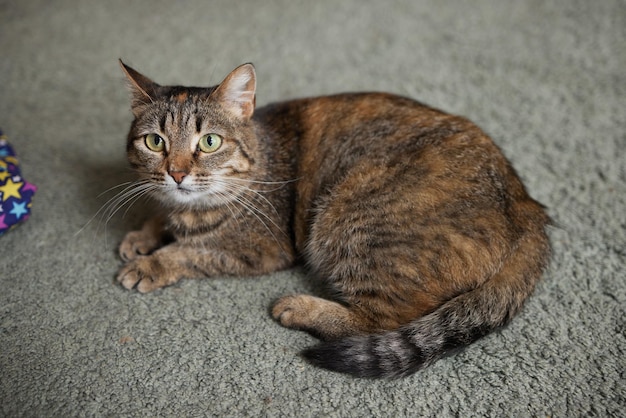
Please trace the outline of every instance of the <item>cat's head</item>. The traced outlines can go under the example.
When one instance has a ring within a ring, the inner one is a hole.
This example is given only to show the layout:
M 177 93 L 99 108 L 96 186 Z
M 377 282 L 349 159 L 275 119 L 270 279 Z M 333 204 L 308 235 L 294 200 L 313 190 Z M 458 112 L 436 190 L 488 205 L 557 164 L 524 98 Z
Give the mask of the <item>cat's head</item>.
M 151 194 L 166 204 L 178 207 L 207 207 L 225 204 L 236 198 L 241 187 L 239 180 L 249 179 L 254 174 L 259 145 L 255 137 L 251 120 L 255 104 L 256 75 L 252 64 L 244 64 L 235 69 L 218 86 L 203 88 L 160 85 L 119 61 L 128 79 L 132 97 L 131 109 L 135 117 L 128 136 L 127 150 L 129 162 L 141 176 Z

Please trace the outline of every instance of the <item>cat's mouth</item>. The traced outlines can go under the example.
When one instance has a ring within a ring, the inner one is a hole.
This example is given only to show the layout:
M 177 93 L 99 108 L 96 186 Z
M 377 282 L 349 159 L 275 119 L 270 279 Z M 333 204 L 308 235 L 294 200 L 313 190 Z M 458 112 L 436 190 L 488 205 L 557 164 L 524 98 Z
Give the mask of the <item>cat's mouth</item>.
M 167 185 L 166 188 L 170 194 L 188 196 L 196 192 L 195 191 L 195 190 L 184 185 L 180 184 L 176 185 Z
M 165 201 L 188 205 L 194 205 L 199 204 L 204 206 L 213 202 L 214 191 L 208 188 L 192 184 L 168 184 L 165 188 L 163 196 Z
M 170 188 L 167 194 L 168 197 L 165 199 L 171 202 L 176 202 L 182 204 L 190 204 L 198 202 L 201 197 L 197 190 L 178 185 L 178 186 Z
M 175 190 L 175 194 L 176 193 L 185 197 L 189 197 L 192 195 L 197 193 L 198 192 L 194 190 L 181 185 L 178 185 Z

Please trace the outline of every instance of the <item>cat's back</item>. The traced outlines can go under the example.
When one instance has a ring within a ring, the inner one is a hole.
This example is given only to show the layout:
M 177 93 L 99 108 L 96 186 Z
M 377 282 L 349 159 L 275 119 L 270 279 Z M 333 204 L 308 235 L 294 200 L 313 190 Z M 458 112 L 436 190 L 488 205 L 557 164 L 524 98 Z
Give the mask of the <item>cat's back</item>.
M 394 164 L 401 161 L 414 161 L 429 148 L 446 149 L 453 153 L 460 152 L 452 148 L 465 148 L 469 145 L 489 148 L 488 152 L 498 159 L 500 151 L 479 128 L 467 119 L 446 113 L 409 98 L 387 93 L 371 92 L 367 93 L 348 93 L 292 100 L 273 104 L 258 109 L 256 117 L 271 133 L 275 145 L 277 140 L 283 143 L 278 148 L 290 148 L 289 152 L 296 157 L 298 178 L 314 180 L 321 186 L 340 178 L 349 170 L 360 163 L 370 166 Z
M 300 140 L 340 137 L 344 139 L 359 137 L 361 141 L 370 138 L 374 141 L 378 135 L 404 137 L 403 133 L 415 128 L 427 129 L 439 125 L 443 119 L 450 119 L 450 115 L 412 99 L 388 93 L 376 92 L 364 92 L 362 93 L 348 93 L 297 99 L 274 103 L 258 109 L 255 114 L 256 119 L 277 132 L 288 133 L 298 136 Z M 372 131 L 367 131 L 368 128 L 376 128 Z
M 292 142 L 299 160 L 299 171 L 304 170 L 304 174 L 329 170 L 334 177 L 363 157 L 370 161 L 390 160 L 398 156 L 416 155 L 429 146 L 443 146 L 452 147 L 461 133 L 463 142 L 491 146 L 492 142 L 477 126 L 465 118 L 449 114 L 409 98 L 387 93 L 370 92 L 366 93 L 349 93 L 292 100 L 273 104 L 258 109 L 256 119 L 272 131 L 274 138 Z

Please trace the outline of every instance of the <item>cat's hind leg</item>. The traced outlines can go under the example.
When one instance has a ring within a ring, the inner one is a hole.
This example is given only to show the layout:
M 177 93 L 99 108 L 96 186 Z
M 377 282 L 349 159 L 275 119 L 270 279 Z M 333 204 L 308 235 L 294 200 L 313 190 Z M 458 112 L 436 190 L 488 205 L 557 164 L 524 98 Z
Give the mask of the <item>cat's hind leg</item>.
M 285 296 L 276 301 L 272 308 L 272 316 L 282 325 L 289 328 L 304 330 L 323 340 L 333 340 L 352 335 L 368 333 L 372 331 L 370 322 L 347 307 L 337 302 L 308 295 L 299 294 Z

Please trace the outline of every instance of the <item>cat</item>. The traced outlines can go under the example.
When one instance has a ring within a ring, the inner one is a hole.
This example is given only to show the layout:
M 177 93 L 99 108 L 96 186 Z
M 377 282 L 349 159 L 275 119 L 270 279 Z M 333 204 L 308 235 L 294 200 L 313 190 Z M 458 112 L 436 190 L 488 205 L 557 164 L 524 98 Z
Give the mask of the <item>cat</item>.
M 405 97 L 384 93 L 352 93 L 287 101 L 256 108 L 256 74 L 252 63 L 238 66 L 217 86 L 206 88 L 159 85 L 120 61 L 130 86 L 134 118 L 128 136 L 127 151 L 130 164 L 140 175 L 136 190 L 150 194 L 161 203 L 161 215 L 147 221 L 141 230 L 128 233 L 118 248 L 125 263 L 116 277 L 125 288 L 148 292 L 187 278 L 263 275 L 303 263 L 312 276 L 323 281 L 333 296 L 329 299 L 301 294 L 283 296 L 272 305 L 271 314 L 282 326 L 308 331 L 323 341 L 306 351 L 302 355 L 315 365 L 356 376 L 390 378 L 410 375 L 459 347 L 463 347 L 507 323 L 519 311 L 545 270 L 551 253 L 546 228 L 551 222 L 543 206 L 529 196 L 524 185 L 502 152 L 482 130 L 464 117 L 454 116 Z

